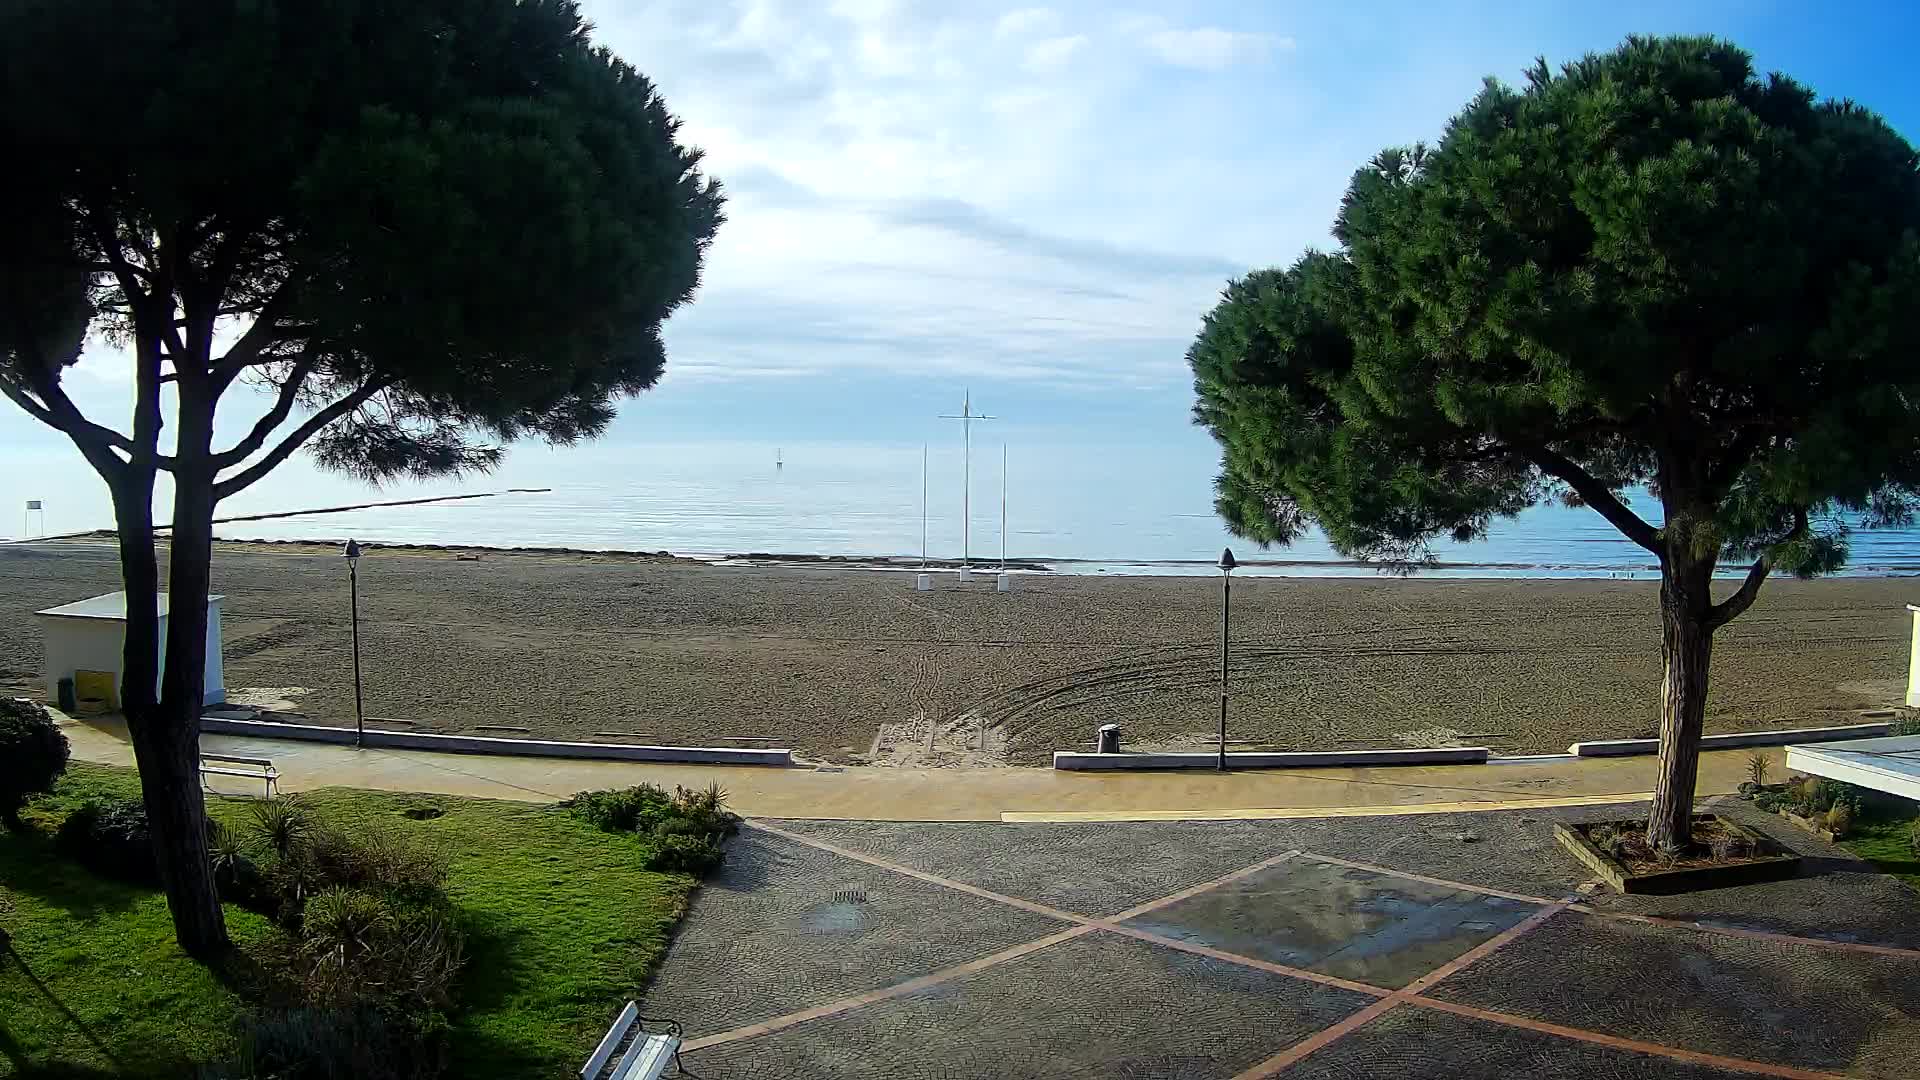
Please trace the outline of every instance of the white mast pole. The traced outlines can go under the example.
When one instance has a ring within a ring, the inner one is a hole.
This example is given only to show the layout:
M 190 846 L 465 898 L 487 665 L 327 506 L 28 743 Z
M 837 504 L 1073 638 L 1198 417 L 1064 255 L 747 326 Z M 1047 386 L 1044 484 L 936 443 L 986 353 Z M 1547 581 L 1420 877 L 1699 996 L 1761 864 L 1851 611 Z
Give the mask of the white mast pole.
M 1001 570 L 1005 572 L 1007 557 L 1007 445 L 1003 441 L 1001 525 Z
M 922 478 L 922 565 L 923 569 L 927 566 L 928 560 L 928 448 L 927 444 L 923 443 Z
M 963 568 L 970 566 L 970 432 L 970 389 L 963 397 L 963 429 Z
M 966 574 L 970 566 L 970 500 L 971 488 L 970 475 L 971 425 L 974 421 L 995 419 L 992 415 L 971 413 L 970 389 L 963 394 L 963 412 L 957 415 L 942 414 L 941 418 L 961 420 L 963 428 L 963 555 L 962 576 Z

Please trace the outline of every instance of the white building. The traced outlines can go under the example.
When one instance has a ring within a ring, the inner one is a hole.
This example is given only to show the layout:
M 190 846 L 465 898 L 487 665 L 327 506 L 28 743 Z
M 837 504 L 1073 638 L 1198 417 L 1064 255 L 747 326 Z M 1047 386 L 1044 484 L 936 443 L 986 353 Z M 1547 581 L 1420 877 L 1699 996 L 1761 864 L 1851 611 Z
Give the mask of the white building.
M 126 593 L 115 592 L 36 612 L 42 626 L 47 700 L 58 701 L 58 682 L 80 671 L 111 672 L 116 695 L 124 676 L 123 654 L 126 613 Z M 209 596 L 203 702 L 213 704 L 225 701 L 222 655 L 221 606 L 224 596 Z M 160 672 L 164 672 L 169 606 L 167 595 L 158 594 Z

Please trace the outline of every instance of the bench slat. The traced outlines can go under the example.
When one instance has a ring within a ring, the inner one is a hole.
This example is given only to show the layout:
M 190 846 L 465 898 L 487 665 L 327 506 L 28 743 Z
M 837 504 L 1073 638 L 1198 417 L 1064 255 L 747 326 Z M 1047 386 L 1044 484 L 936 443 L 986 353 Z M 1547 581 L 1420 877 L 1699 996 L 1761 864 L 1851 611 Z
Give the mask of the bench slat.
M 626 1034 L 638 1017 L 637 1004 L 630 1000 L 609 1029 L 579 1074 L 582 1080 L 596 1080 Z
M 670 1035 L 658 1034 L 646 1034 L 637 1039 L 625 1058 L 616 1080 L 658 1080 L 664 1075 L 667 1065 L 671 1063 L 681 1040 Z

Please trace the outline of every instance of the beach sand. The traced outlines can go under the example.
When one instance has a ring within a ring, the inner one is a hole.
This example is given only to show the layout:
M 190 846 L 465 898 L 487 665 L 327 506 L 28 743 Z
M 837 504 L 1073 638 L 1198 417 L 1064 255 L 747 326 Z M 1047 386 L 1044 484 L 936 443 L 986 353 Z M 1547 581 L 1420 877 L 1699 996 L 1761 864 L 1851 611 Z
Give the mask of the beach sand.
M 1218 723 L 1218 579 L 1019 575 L 1013 593 L 996 594 L 991 574 L 963 587 L 947 572 L 930 593 L 915 593 L 912 574 L 801 567 L 714 567 L 666 557 L 374 549 L 360 563 L 362 652 L 368 716 L 413 720 L 412 730 L 518 735 L 495 725 L 566 738 L 706 744 L 726 736 L 764 737 L 814 760 L 908 764 L 1045 764 L 1054 748 L 1090 746 L 1098 724 L 1120 722 L 1128 746 L 1205 747 Z M 1474 581 L 1236 578 L 1229 735 L 1252 745 L 1292 748 L 1483 744 L 1502 754 L 1561 751 L 1573 740 L 1650 735 L 1656 720 L 1660 671 L 1655 581 Z M 1708 731 L 1855 722 L 1852 710 L 1898 703 L 1904 692 L 1911 579 L 1772 580 L 1753 609 L 1717 635 Z M 230 697 L 300 711 L 317 723 L 353 723 L 346 567 L 333 548 L 222 544 L 214 565 L 215 590 L 225 594 L 225 666 Z M 0 548 L 0 685 L 37 688 L 42 655 L 33 611 L 120 587 L 111 545 L 77 542 Z

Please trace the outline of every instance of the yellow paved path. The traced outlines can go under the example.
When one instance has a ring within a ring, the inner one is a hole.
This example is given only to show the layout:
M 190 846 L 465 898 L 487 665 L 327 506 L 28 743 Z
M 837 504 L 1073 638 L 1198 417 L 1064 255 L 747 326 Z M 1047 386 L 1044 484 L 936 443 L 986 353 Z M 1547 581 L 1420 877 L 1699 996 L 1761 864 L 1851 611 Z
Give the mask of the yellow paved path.
M 728 791 L 734 810 L 755 817 L 981 821 L 1232 819 L 1425 813 L 1588 804 L 1648 798 L 1654 783 L 1653 757 L 1545 761 L 1499 765 L 1207 772 L 1083 773 L 1030 768 L 950 769 L 713 767 L 383 750 L 359 750 L 331 745 L 208 735 L 201 744 L 207 752 L 272 758 L 288 793 L 333 786 L 548 802 L 581 790 L 647 782 L 694 787 L 716 782 Z M 75 760 L 132 767 L 134 756 L 118 719 L 62 720 Z M 1699 796 L 1732 792 L 1743 778 L 1749 750 L 1704 753 L 1699 772 Z M 257 792 L 259 785 L 221 776 L 215 789 L 233 793 Z M 1771 749 L 1775 775 L 1783 775 L 1780 750 Z

